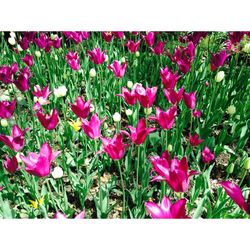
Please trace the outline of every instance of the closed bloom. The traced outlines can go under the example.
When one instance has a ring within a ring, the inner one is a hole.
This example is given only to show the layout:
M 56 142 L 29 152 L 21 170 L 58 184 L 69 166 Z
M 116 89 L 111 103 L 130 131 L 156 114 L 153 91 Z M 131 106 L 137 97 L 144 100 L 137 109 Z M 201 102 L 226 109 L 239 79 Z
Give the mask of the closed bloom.
M 105 52 L 102 52 L 100 48 L 94 48 L 92 51 L 88 50 L 88 54 L 90 58 L 91 61 L 95 64 L 103 64 L 101 63 L 105 62 L 106 57 Z
M 25 92 L 29 89 L 29 80 L 31 76 L 30 69 L 27 67 L 23 68 L 25 69 L 20 70 L 20 72 L 18 78 L 14 83 L 19 90 Z
M 177 82 L 180 77 L 177 72 L 175 74 L 170 71 L 168 67 L 165 67 L 163 70 L 161 67 L 160 72 L 160 76 L 163 83 L 165 89 L 173 89 L 175 86 Z
M 151 87 L 153 88 L 146 87 L 146 89 L 142 86 L 143 85 L 138 83 L 134 85 L 134 89 L 138 100 L 142 107 L 143 106 L 145 108 L 150 108 L 153 104 L 156 98 L 157 90 L 159 88 L 155 87 Z
M 219 68 L 223 66 L 228 56 L 226 50 L 224 50 L 220 51 L 220 52 L 216 54 L 212 53 L 212 57 L 210 67 L 211 65 L 211 70 L 214 71 Z
M 189 140 L 192 147 L 197 146 L 203 142 L 203 140 L 199 138 L 199 135 L 197 134 L 193 135 L 194 136 L 190 135 Z
M 175 92 L 174 89 L 170 88 L 171 89 L 164 89 L 164 96 L 167 98 L 168 102 L 174 105 L 178 104 L 181 100 L 183 96 L 184 88 L 185 87 L 181 87 L 178 92 Z
M 29 173 L 36 176 L 40 177 L 44 177 L 49 175 L 51 170 L 51 164 L 54 159 L 61 153 L 60 151 L 52 152 L 52 150 L 48 142 L 45 142 L 42 146 L 40 150 L 39 154 L 31 152 L 28 153 L 28 157 L 26 157 L 22 155 L 20 155 L 20 157 L 26 166 L 25 170 Z
M 78 96 L 76 99 L 76 104 L 74 104 L 70 103 L 71 108 L 74 113 L 80 118 L 83 118 L 84 119 L 89 115 L 90 111 L 91 100 L 86 102 L 84 100 L 82 97 Z
M 224 79 L 225 75 L 224 71 L 220 71 L 216 74 L 215 79 L 215 81 L 218 82 L 220 82 Z
M 166 111 L 165 112 L 163 111 L 158 107 L 156 107 L 156 117 L 153 116 L 149 117 L 149 120 L 155 120 L 159 124 L 162 129 L 168 130 L 172 128 L 175 122 L 175 118 L 177 114 L 177 108 L 176 106 L 172 106 Z
M 120 132 L 128 136 L 134 144 L 140 145 L 141 144 L 145 141 L 148 134 L 156 130 L 155 128 L 147 128 L 146 125 L 145 119 L 141 118 L 143 119 L 140 119 L 137 125 L 137 127 L 128 126 L 129 130 L 130 130 L 130 134 L 126 131 L 123 130 Z
M 66 56 L 67 62 L 70 67 L 74 70 L 76 71 L 80 69 L 80 60 L 77 52 L 68 52 L 68 54 Z
M 128 81 L 127 83 L 127 87 L 130 89 L 134 88 L 133 87 L 133 82 L 132 81 Z
M 126 109 L 125 112 L 127 116 L 131 116 L 133 113 L 134 112 L 130 109 Z
M 185 93 L 183 95 L 185 105 L 191 110 L 195 109 L 196 103 L 196 90 L 195 92 Z
M 155 37 L 155 33 L 153 32 L 149 32 L 145 35 L 142 35 L 143 38 L 146 43 L 149 47 L 152 47 L 154 45 Z
M 245 159 L 243 163 L 243 167 L 247 170 L 250 170 L 250 157 L 249 157 Z
M 55 167 L 51 173 L 51 174 L 54 179 L 58 179 L 63 177 L 63 172 L 62 168 L 57 166 L 58 167 Z
M 124 76 L 128 62 L 126 62 L 120 65 L 120 64 L 116 59 L 113 63 L 113 64 L 107 66 L 108 68 L 108 69 L 112 70 L 116 77 L 121 78 Z
M 2 127 L 7 127 L 8 125 L 8 120 L 6 119 L 2 119 L 1 118 L 0 123 Z
M 121 118 L 121 117 L 120 113 L 116 112 L 115 112 L 113 116 L 114 123 L 115 122 L 120 122 Z
M 55 219 L 67 219 L 67 216 L 64 214 L 58 211 L 58 212 L 55 213 L 54 218 Z M 74 217 L 76 219 L 84 219 L 85 217 L 85 212 L 83 211 L 81 212 Z
M 12 132 L 11 136 L 7 136 L 3 135 L 0 134 L 0 141 L 4 142 L 3 143 L 14 151 L 20 151 L 24 146 L 25 142 L 25 138 L 24 136 L 26 131 L 30 129 L 28 128 L 21 130 L 15 123 L 12 128 Z
M 126 44 L 125 43 L 125 47 L 126 45 L 131 53 L 135 53 L 137 52 L 141 42 L 141 40 L 137 41 L 138 42 L 131 41 L 133 40 L 128 40 Z
M 123 98 L 127 104 L 128 104 L 133 106 L 136 102 L 137 100 L 137 96 L 135 90 L 136 89 L 132 89 L 131 93 L 127 88 L 123 87 L 122 88 L 122 94 L 117 94 L 117 96 L 119 96 Z
M 202 154 L 202 159 L 204 163 L 208 163 L 215 159 L 215 155 L 211 152 L 209 148 L 206 146 L 203 150 L 201 154 Z
M 57 110 L 55 108 L 51 111 L 53 112 L 49 115 L 50 114 L 43 114 L 43 112 L 42 110 L 38 110 L 36 114 L 38 119 L 44 128 L 48 130 L 52 130 L 55 129 L 59 121 L 59 118 Z
M 3 162 L 4 169 L 5 168 L 10 174 L 14 174 L 18 169 L 18 162 L 16 157 L 14 156 L 11 158 L 10 159 L 7 155 L 6 159 L 7 160 Z
M 31 67 L 33 64 L 33 56 L 28 54 L 27 53 L 23 59 L 22 57 L 22 61 L 29 67 Z
M 145 202 L 145 206 L 147 211 L 153 219 L 177 219 L 181 218 L 182 219 L 189 218 L 186 214 L 186 208 L 185 210 L 186 200 L 184 198 L 177 201 L 173 204 L 172 204 L 170 199 L 165 194 L 162 200 L 160 206 L 157 204 L 153 202 Z
M 154 54 L 159 55 L 163 54 L 164 48 L 164 44 L 165 46 L 164 42 L 160 41 L 158 41 L 155 47 L 150 47 L 151 50 Z
M 8 119 L 8 118 L 12 117 L 15 109 L 16 104 L 16 100 L 15 98 L 12 102 L 4 101 L 0 101 L 0 118 Z
M 90 77 L 93 78 L 96 76 L 96 70 L 93 68 L 91 68 L 89 72 Z
M 54 95 L 58 98 L 66 96 L 67 92 L 67 88 L 63 85 L 64 86 L 61 86 L 57 88 L 54 89 Z
M 228 181 L 223 181 L 219 183 L 224 189 L 226 192 L 235 203 L 243 210 L 249 215 L 250 215 L 250 193 L 249 193 L 247 201 L 246 202 L 241 191 L 240 187 L 232 182 Z

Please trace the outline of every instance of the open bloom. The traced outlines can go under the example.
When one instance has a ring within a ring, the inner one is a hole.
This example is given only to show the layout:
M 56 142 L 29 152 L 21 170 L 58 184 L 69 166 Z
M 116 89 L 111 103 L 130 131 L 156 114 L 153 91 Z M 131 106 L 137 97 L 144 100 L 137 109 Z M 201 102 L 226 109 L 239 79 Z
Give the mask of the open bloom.
M 111 159 L 115 160 L 119 160 L 120 159 L 124 156 L 126 147 L 128 146 L 127 144 L 123 144 L 123 139 L 121 134 L 116 134 L 112 139 L 101 137 L 101 138 L 103 149 L 111 158 Z
M 106 57 L 105 52 L 102 52 L 100 48 L 94 48 L 92 51 L 88 50 L 88 54 L 90 58 L 91 61 L 95 64 L 101 64 L 105 61 Z
M 18 162 L 16 157 L 14 156 L 11 158 L 10 159 L 7 155 L 6 159 L 7 160 L 3 162 L 4 169 L 5 168 L 10 174 L 14 174 L 18 169 Z
M 50 103 L 50 101 L 48 99 L 49 96 L 52 92 L 49 91 L 49 89 L 48 85 L 46 86 L 42 89 L 41 88 L 39 85 L 35 85 L 34 87 L 34 91 L 32 93 L 35 97 L 34 96 L 35 105 L 33 107 L 34 110 L 40 109 L 41 107 L 41 105 L 46 105 Z
M 146 138 L 150 132 L 152 132 L 156 130 L 155 128 L 147 128 L 146 125 L 145 119 L 141 118 L 143 119 L 140 119 L 137 125 L 137 127 L 128 126 L 129 130 L 130 130 L 130 134 L 127 132 L 122 130 L 121 133 L 125 134 L 126 135 L 130 138 L 132 142 L 138 145 L 143 144 L 146 139 Z
M 51 164 L 54 159 L 61 153 L 60 151 L 52 152 L 52 150 L 48 142 L 45 142 L 42 146 L 40 150 L 39 154 L 31 152 L 28 153 L 28 157 L 26 157 L 22 155 L 20 155 L 21 160 L 23 161 L 26 166 L 25 170 L 29 173 L 36 176 L 40 177 L 44 177 L 49 175 L 51 170 Z
M 203 149 L 203 150 L 201 154 L 202 154 L 202 159 L 204 163 L 208 163 L 215 159 L 215 156 L 207 146 Z
M 203 142 L 203 140 L 199 138 L 199 135 L 197 134 L 193 135 L 194 136 L 190 135 L 189 139 L 190 143 L 190 145 L 194 147 L 195 146 L 197 146 Z
M 70 103 L 71 108 L 74 113 L 80 118 L 83 118 L 84 119 L 89 115 L 90 111 L 91 100 L 86 102 L 84 100 L 82 97 L 78 96 L 76 99 L 76 104 L 74 104 Z
M 57 125 L 59 121 L 59 118 L 58 113 L 56 109 L 53 109 L 51 114 L 43 114 L 42 110 L 38 110 L 36 114 L 38 119 L 44 128 L 48 130 L 54 130 Z
M 184 88 L 185 87 L 181 87 L 178 92 L 175 92 L 174 89 L 170 88 L 171 89 L 164 89 L 164 96 L 167 98 L 168 102 L 174 105 L 178 104 L 181 100 L 183 96 Z
M 250 193 L 249 193 L 247 201 L 245 203 L 245 200 L 243 196 L 242 192 L 239 186 L 229 181 L 223 181 L 219 184 L 224 188 L 226 192 L 235 203 L 243 210 L 249 215 L 250 215 Z
M 16 104 L 16 100 L 15 98 L 12 102 L 4 101 L 0 101 L 0 118 L 8 119 L 8 118 L 12 117 L 13 114 L 15 109 Z
M 193 117 L 198 118 L 201 116 L 201 110 L 194 110 L 192 113 Z
M 95 113 L 90 119 L 89 121 L 85 119 L 82 119 L 82 127 L 85 133 L 88 137 L 92 139 L 96 139 L 100 137 L 101 135 L 101 126 L 103 123 L 107 118 L 105 118 L 100 121 L 100 120 L 97 113 Z
M 27 130 L 29 130 L 29 128 L 22 130 L 15 124 L 14 124 L 12 128 L 12 132 L 11 136 L 0 135 L 0 141 L 1 141 L 7 146 L 13 150 L 17 152 L 18 151 L 19 151 L 23 148 L 25 143 L 25 139 L 24 135 Z
M 102 32 L 102 36 L 105 41 L 109 43 L 110 41 L 111 43 L 111 41 L 113 37 L 113 36 L 112 32 Z
M 172 128 L 175 122 L 175 118 L 177 114 L 177 108 L 176 106 L 172 106 L 166 111 L 165 112 L 163 111 L 158 107 L 156 107 L 156 117 L 153 116 L 149 117 L 149 120 L 155 120 L 159 124 L 162 129 L 164 129 L 168 130 Z
M 25 92 L 29 89 L 29 80 L 31 76 L 30 69 L 27 67 L 23 68 L 25 69 L 20 70 L 20 72 L 18 78 L 14 83 L 19 90 Z
M 190 176 L 199 174 L 199 172 L 192 170 L 188 172 L 188 164 L 186 156 L 179 160 L 175 156 L 172 160 L 167 150 L 162 155 L 161 157 L 157 156 L 153 156 L 149 158 L 154 168 L 151 170 L 157 174 L 152 179 L 152 181 L 157 181 L 162 180 L 166 181 L 169 186 L 176 192 L 186 192 L 188 188 L 189 184 L 189 180 Z
M 8 84 L 12 82 L 13 81 L 13 77 L 17 71 L 18 69 L 18 64 L 16 63 L 14 63 L 10 66 L 2 65 L 0 68 L 0 81 L 4 83 L 4 84 Z
M 224 50 L 220 51 L 220 52 L 216 54 L 212 53 L 212 57 L 210 67 L 211 65 L 211 70 L 214 71 L 220 67 L 224 65 L 224 63 L 228 56 L 226 50 Z
M 119 96 L 123 98 L 127 104 L 132 105 L 132 106 L 136 103 L 137 99 L 137 98 L 136 94 L 135 89 L 132 89 L 131 93 L 127 88 L 123 87 L 122 88 L 122 94 L 117 94 L 117 96 Z
M 165 89 L 173 89 L 175 86 L 177 82 L 180 77 L 177 72 L 175 74 L 170 71 L 168 67 L 163 68 L 165 69 L 161 68 L 160 71 L 160 76 L 163 83 Z
M 195 92 L 185 93 L 183 95 L 184 102 L 189 109 L 191 110 L 195 109 L 196 103 L 196 90 Z
M 152 47 L 154 45 L 155 37 L 155 33 L 153 32 L 149 32 L 145 35 L 142 35 L 143 38 L 146 43 L 149 47 Z
M 27 53 L 23 59 L 22 57 L 22 61 L 29 67 L 31 67 L 33 64 L 33 56 L 28 54 Z
M 124 45 L 127 46 L 130 52 L 133 53 L 137 52 L 141 42 L 141 40 L 140 40 L 136 42 L 132 41 L 133 40 L 128 40 L 126 44 Z
M 156 98 L 157 90 L 159 88 L 155 87 L 151 87 L 153 88 L 146 87 L 146 89 L 142 86 L 143 85 L 138 83 L 134 85 L 134 89 L 138 100 L 141 105 L 145 108 L 150 108 L 153 104 Z
M 162 200 L 160 206 L 153 202 L 145 202 L 145 206 L 147 210 L 147 211 L 153 219 L 170 219 L 185 218 L 189 218 L 186 214 L 186 208 L 185 210 L 186 200 L 184 198 L 177 201 L 173 204 L 172 204 L 170 199 L 165 194 Z
M 84 31 L 82 32 L 63 32 L 64 36 L 66 36 L 68 39 L 73 41 L 78 44 L 79 42 L 80 44 L 83 40 L 87 40 L 89 37 L 89 32 Z
M 71 127 L 74 127 L 72 128 L 76 131 L 79 131 L 80 130 L 82 126 L 82 122 L 80 118 L 76 118 L 78 119 L 75 121 L 71 119 L 70 118 L 70 122 L 69 120 L 68 122 Z
M 164 42 L 160 41 L 158 41 L 155 47 L 150 47 L 151 50 L 154 54 L 159 55 L 163 54 L 164 48 Z
M 122 64 L 120 64 L 116 59 L 112 64 L 107 66 L 108 68 L 108 69 L 112 70 L 116 77 L 121 78 L 124 76 L 128 62 L 126 62 Z
M 77 52 L 68 52 L 68 54 L 66 56 L 67 62 L 70 67 L 74 70 L 76 71 L 80 69 L 80 60 Z
M 55 213 L 54 218 L 55 219 L 67 219 L 67 216 L 64 214 L 58 211 L 58 212 Z M 85 212 L 83 211 L 81 212 L 74 217 L 76 219 L 84 219 L 85 217 Z

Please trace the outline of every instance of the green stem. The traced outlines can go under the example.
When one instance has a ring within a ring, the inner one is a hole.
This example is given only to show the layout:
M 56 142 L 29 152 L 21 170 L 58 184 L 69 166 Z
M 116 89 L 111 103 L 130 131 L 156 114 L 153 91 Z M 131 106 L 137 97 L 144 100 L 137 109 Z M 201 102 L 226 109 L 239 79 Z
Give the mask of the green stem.
M 123 203 L 122 214 L 122 218 L 126 218 L 124 217 L 125 213 L 125 204 L 126 200 L 125 193 L 124 183 L 122 174 L 120 161 L 117 161 L 117 163 L 119 170 L 121 182 L 122 189 L 123 195 Z

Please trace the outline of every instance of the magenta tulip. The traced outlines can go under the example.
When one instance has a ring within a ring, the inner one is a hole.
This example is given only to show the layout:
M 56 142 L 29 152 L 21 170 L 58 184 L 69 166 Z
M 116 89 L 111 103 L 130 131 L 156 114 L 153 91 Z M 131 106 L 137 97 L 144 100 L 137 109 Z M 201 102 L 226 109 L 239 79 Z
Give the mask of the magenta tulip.
M 41 88 L 39 85 L 35 85 L 34 88 L 34 92 L 33 90 L 32 94 L 37 97 L 37 102 L 38 102 L 42 105 L 46 105 L 50 103 L 47 99 L 48 99 L 49 95 L 53 92 L 49 91 L 49 87 L 48 85 L 46 86 L 42 89 Z
M 80 60 L 77 52 L 68 52 L 68 54 L 66 56 L 67 62 L 70 67 L 74 70 L 76 71 L 80 69 Z
M 212 57 L 210 67 L 211 65 L 211 70 L 214 71 L 219 68 L 223 66 L 228 56 L 226 50 L 224 50 L 220 51 L 220 52 L 216 54 L 212 53 Z
M 74 104 L 70 103 L 71 108 L 74 113 L 80 118 L 83 118 L 84 119 L 89 115 L 90 111 L 91 100 L 86 102 L 84 100 L 82 97 L 78 96 L 76 99 L 76 104 Z
M 64 214 L 58 211 L 58 212 L 55 213 L 54 218 L 55 219 L 67 219 L 67 216 Z M 84 219 L 85 217 L 85 212 L 83 211 L 81 212 L 74 217 L 76 219 Z
M 177 105 L 181 100 L 183 96 L 184 88 L 185 87 L 181 87 L 178 92 L 175 92 L 174 89 L 170 88 L 171 89 L 164 89 L 164 95 L 167 99 L 170 104 Z
M 13 63 L 12 66 L 8 67 L 10 66 L 2 65 L 0 68 L 0 81 L 4 83 L 4 84 L 8 84 L 13 82 L 13 78 L 16 73 L 18 69 L 18 65 L 17 63 Z
M 198 118 L 201 116 L 201 110 L 194 110 L 192 113 L 193 117 Z
M 22 57 L 22 61 L 29 67 L 31 67 L 33 64 L 33 56 L 28 54 L 27 53 L 23 59 Z
M 196 103 L 196 90 L 195 92 L 185 93 L 183 95 L 184 102 L 187 107 L 191 110 L 195 109 Z
M 112 34 L 114 34 L 117 39 L 122 39 L 124 36 L 124 32 L 119 31 L 117 32 L 112 32 Z
M 29 89 L 29 80 L 31 76 L 30 69 L 27 67 L 23 68 L 25 69 L 20 70 L 20 72 L 18 78 L 14 83 L 19 90 L 25 92 Z
M 203 140 L 199 138 L 199 135 L 197 134 L 193 135 L 194 136 L 190 135 L 189 139 L 190 143 L 190 145 L 194 147 L 195 146 L 197 146 L 203 142 Z
M 38 119 L 44 128 L 48 130 L 52 130 L 55 129 L 59 121 L 59 118 L 57 110 L 54 108 L 51 114 L 43 114 L 43 111 L 41 109 L 37 111 L 37 113 L 36 114 Z
M 79 42 L 80 44 L 83 40 L 87 40 L 89 37 L 89 32 L 63 32 L 63 33 L 68 39 L 73 41 L 78 44 Z
M 150 108 L 153 104 L 156 98 L 157 90 L 159 88 L 155 87 L 151 87 L 153 88 L 146 87 L 146 89 L 142 86 L 143 85 L 138 83 L 134 85 L 134 89 L 138 100 L 142 107 L 143 106 L 145 108 Z
M 110 41 L 111 43 L 111 41 L 113 37 L 113 36 L 112 32 L 102 32 L 102 36 L 105 41 L 109 43 Z
M 175 74 L 170 71 L 168 67 L 165 67 L 163 70 L 161 67 L 160 72 L 160 76 L 163 83 L 165 89 L 173 89 L 175 86 L 177 82 L 180 77 L 177 72 Z
M 122 87 L 122 94 L 117 94 L 117 96 L 119 96 L 123 98 L 128 105 L 132 105 L 132 106 L 136 103 L 137 99 L 137 97 L 134 87 L 131 92 L 126 88 L 124 87 Z
M 143 38 L 146 43 L 149 47 L 152 47 L 154 45 L 155 37 L 155 33 L 153 32 L 149 32 L 145 35 L 142 35 Z
M 120 65 L 120 64 L 116 59 L 113 63 L 113 64 L 107 66 L 108 69 L 112 70 L 116 77 L 118 78 L 122 78 L 124 76 L 128 62 L 126 62 Z
M 0 101 L 0 118 L 7 119 L 13 116 L 13 115 L 15 108 L 16 104 L 16 100 L 15 98 L 12 102 L 4 101 Z
M 151 51 L 155 54 L 158 55 L 162 55 L 164 51 L 164 44 L 165 46 L 164 42 L 160 41 L 158 41 L 155 47 L 150 47 Z
M 103 53 L 100 48 L 94 48 L 92 51 L 88 50 L 88 54 L 90 58 L 90 59 L 93 63 L 99 65 L 97 64 L 102 64 L 105 60 L 106 59 L 106 55 L 104 51 Z
M 126 44 L 124 45 L 127 46 L 130 52 L 133 53 L 137 52 L 139 48 L 141 41 L 142 40 L 136 41 L 138 42 L 131 41 L 133 40 L 128 40 Z
M 203 162 L 208 164 L 209 163 L 215 159 L 215 156 L 207 146 L 203 149 L 202 154 L 201 152 Z
M 15 156 L 14 156 L 11 158 L 10 159 L 7 155 L 6 159 L 7 160 L 3 162 L 3 165 L 4 167 L 7 171 L 8 172 L 11 174 L 14 174 L 18 169 L 18 162 Z

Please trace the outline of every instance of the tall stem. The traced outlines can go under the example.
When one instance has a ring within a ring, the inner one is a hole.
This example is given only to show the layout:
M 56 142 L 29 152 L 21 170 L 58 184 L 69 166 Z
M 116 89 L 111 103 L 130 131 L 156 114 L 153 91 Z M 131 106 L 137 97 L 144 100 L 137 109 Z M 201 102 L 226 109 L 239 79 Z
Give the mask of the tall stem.
M 120 161 L 117 161 L 117 163 L 119 170 L 121 182 L 122 189 L 123 195 L 123 203 L 122 214 L 122 218 L 124 218 L 125 212 L 125 204 L 126 200 L 125 193 L 124 182 L 122 174 Z

